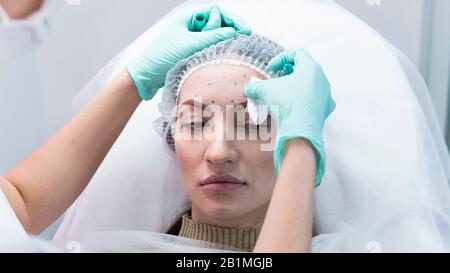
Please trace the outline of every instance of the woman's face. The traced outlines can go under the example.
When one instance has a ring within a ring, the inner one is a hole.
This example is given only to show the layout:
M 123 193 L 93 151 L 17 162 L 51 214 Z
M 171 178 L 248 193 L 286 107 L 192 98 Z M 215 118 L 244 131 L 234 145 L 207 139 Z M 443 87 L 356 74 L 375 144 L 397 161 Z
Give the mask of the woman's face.
M 256 227 L 262 224 L 272 193 L 276 179 L 272 151 L 260 147 L 274 141 L 271 136 L 276 126 L 270 126 L 270 116 L 267 122 L 258 129 L 265 134 L 259 134 L 257 128 L 250 119 L 245 108 L 247 100 L 243 92 L 243 86 L 253 77 L 263 78 L 259 73 L 247 67 L 228 64 L 216 64 L 201 68 L 192 73 L 182 86 L 178 100 L 179 109 L 177 117 L 175 139 L 175 148 L 185 189 L 192 203 L 192 218 L 199 222 L 218 226 L 241 227 Z

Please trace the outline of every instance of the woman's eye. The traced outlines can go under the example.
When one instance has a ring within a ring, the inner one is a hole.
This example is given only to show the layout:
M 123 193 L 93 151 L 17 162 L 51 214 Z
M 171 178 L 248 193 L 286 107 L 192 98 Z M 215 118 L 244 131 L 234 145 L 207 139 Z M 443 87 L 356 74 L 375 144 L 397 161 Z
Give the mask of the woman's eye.
M 259 125 L 258 125 L 251 123 L 246 123 L 245 126 L 247 129 L 255 130 L 259 129 Z
M 184 128 L 191 129 L 199 129 L 203 128 L 203 127 L 205 123 L 202 121 L 197 121 L 193 122 L 185 123 L 183 125 Z
M 241 124 L 240 123 L 239 127 L 243 127 L 243 128 L 252 130 L 260 128 L 259 127 L 259 126 L 253 123 L 246 123 L 248 122 Z

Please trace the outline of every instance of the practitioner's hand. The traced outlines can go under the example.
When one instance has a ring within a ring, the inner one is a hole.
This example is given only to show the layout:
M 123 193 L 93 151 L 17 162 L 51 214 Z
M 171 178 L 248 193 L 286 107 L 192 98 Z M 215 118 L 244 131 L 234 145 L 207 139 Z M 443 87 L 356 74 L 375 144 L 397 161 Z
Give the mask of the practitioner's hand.
M 293 65 L 293 72 L 287 75 L 277 78 L 266 80 L 261 80 L 253 79 L 246 85 L 244 90 L 246 96 L 255 100 L 261 100 L 268 106 L 268 110 L 278 127 L 278 134 L 275 147 L 274 156 L 274 160 L 277 173 L 279 172 L 284 153 L 286 142 L 291 139 L 296 138 L 303 138 L 309 141 L 315 149 L 317 161 L 317 172 L 316 187 L 320 184 L 322 178 L 325 171 L 325 161 L 326 157 L 322 137 L 322 132 L 325 120 L 335 110 L 335 103 L 331 96 L 330 89 L 330 85 L 320 65 L 304 50 L 288 50 L 275 57 L 269 64 L 269 69 L 275 72 Z M 274 107 L 278 105 L 278 111 Z
M 250 27 L 238 17 L 221 9 L 216 5 L 184 10 L 177 13 L 171 20 L 162 32 L 145 52 L 145 53 L 127 66 L 128 71 L 134 81 L 141 99 L 150 100 L 164 84 L 167 72 L 178 62 L 201 50 L 221 41 L 235 37 L 236 32 L 249 35 L 251 32 Z

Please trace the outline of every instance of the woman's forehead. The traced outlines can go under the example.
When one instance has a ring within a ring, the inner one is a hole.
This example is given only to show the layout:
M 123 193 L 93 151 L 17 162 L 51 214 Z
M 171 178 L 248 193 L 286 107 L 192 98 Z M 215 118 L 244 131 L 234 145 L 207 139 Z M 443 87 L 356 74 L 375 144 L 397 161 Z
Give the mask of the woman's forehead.
M 183 86 L 181 86 L 178 102 L 180 104 L 187 100 L 199 99 L 205 104 L 216 103 L 214 104 L 224 105 L 240 103 L 246 101 L 246 98 L 243 92 L 243 89 L 245 85 L 252 77 L 263 78 L 261 74 L 251 68 L 240 65 L 226 64 L 213 64 L 198 69 L 191 74 L 184 82 Z

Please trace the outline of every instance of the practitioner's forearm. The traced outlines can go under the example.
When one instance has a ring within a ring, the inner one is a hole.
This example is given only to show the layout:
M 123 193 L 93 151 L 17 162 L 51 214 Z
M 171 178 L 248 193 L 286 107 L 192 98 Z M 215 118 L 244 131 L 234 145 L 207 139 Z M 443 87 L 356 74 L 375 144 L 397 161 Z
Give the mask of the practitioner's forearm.
M 262 228 L 261 232 L 254 250 L 256 252 L 309 252 L 312 238 L 312 222 L 314 187 L 316 176 L 316 161 L 314 151 L 308 142 L 302 139 L 294 139 L 287 144 L 282 165 Z
M 79 113 L 47 142 L 40 147 L 21 163 L 7 173 L 0 184 L 12 206 L 28 233 L 38 234 L 67 209 L 85 188 L 141 101 L 138 95 L 133 82 L 125 70 L 113 80 Z

